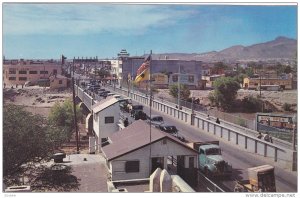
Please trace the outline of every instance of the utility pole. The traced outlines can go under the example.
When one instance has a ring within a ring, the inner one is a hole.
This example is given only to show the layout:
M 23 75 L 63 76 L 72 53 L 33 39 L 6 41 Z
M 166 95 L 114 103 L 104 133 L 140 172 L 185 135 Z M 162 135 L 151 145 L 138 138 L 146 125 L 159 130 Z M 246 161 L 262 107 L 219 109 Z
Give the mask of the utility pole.
M 180 109 L 180 85 L 181 71 L 181 65 L 179 64 L 178 79 L 178 109 Z
M 76 138 L 76 142 L 77 154 L 79 154 L 79 138 L 77 126 L 77 120 L 76 111 L 75 96 L 75 83 L 74 76 L 75 72 L 73 71 L 75 71 L 74 64 L 74 59 L 73 62 L 73 66 L 72 64 L 73 70 L 72 82 L 73 88 L 73 103 L 74 119 L 75 132 Z

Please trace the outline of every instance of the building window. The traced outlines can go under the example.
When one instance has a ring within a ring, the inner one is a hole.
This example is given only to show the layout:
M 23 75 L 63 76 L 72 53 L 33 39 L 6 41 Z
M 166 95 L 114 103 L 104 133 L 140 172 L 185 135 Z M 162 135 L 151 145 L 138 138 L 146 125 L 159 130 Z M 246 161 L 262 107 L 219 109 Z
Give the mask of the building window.
M 25 70 L 21 70 L 20 69 L 19 74 L 27 74 L 27 71 Z
M 57 70 L 55 68 L 53 71 L 54 76 L 56 73 L 57 75 Z
M 40 74 L 48 74 L 48 71 L 40 71 Z
M 163 139 L 162 142 L 163 146 L 165 144 L 167 144 L 167 139 Z
M 59 80 L 59 84 L 62 84 L 62 80 Z
M 9 74 L 16 74 L 16 69 L 9 69 Z
M 19 77 L 19 81 L 26 81 L 27 79 L 27 77 Z
M 37 71 L 29 71 L 29 74 L 37 74 Z
M 194 157 L 189 157 L 189 168 L 194 168 Z
M 9 77 L 9 80 L 15 81 L 16 79 L 16 77 Z
M 125 164 L 125 172 L 128 173 L 139 172 L 139 163 L 140 165 L 139 161 L 126 161 Z
M 114 117 L 110 116 L 112 117 L 105 117 L 105 124 L 112 123 L 114 123 Z

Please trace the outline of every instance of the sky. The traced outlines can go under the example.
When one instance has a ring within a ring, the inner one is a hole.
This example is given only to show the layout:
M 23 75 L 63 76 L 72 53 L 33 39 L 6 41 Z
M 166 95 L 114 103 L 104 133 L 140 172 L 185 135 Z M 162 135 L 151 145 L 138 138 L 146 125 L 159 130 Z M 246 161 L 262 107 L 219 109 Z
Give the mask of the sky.
M 71 59 L 75 57 L 85 57 L 112 58 L 117 56 L 121 49 L 126 49 L 131 56 L 148 54 L 151 49 L 153 53 L 202 53 L 212 51 L 218 51 L 236 45 L 242 45 L 247 46 L 273 40 L 279 36 L 297 39 L 297 5 L 291 5 L 219 5 L 163 4 L 128 4 L 96 3 L 64 3 L 42 4 L 2 3 L 2 52 L 6 59 L 59 59 L 62 54 Z

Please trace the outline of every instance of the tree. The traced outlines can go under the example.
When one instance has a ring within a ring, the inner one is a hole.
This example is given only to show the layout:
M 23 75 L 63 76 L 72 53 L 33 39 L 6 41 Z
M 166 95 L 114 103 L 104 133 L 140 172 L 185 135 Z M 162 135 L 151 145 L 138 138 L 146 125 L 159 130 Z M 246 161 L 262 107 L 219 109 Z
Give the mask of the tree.
M 213 71 L 213 73 L 219 73 L 221 71 L 226 69 L 227 68 L 229 67 L 222 62 L 218 62 L 216 63 L 215 63 L 212 69 Z
M 47 120 L 39 115 L 35 115 L 29 112 L 25 111 L 21 106 L 11 105 L 4 105 L 3 112 L 3 176 L 5 177 L 13 175 L 18 173 L 22 169 L 22 165 L 31 162 L 39 162 L 49 157 L 53 150 L 53 145 L 51 139 L 52 135 L 50 135 L 51 128 L 47 124 Z
M 180 99 L 186 100 L 188 99 L 190 95 L 190 91 L 188 87 L 186 85 L 182 84 L 180 84 Z M 178 85 L 176 84 L 177 85 L 173 85 L 169 86 L 169 94 L 175 98 L 178 98 Z
M 74 124 L 74 120 L 73 103 L 72 101 L 68 99 L 63 104 L 57 103 L 52 107 L 49 116 L 49 125 L 53 126 L 56 130 L 54 131 L 56 134 L 56 138 L 58 134 L 60 136 L 59 140 L 61 141 L 65 141 L 70 139 L 73 133 L 75 128 Z M 82 114 L 80 110 L 79 106 L 76 107 L 77 120 L 81 120 L 82 118 Z
M 210 100 L 215 102 L 218 108 L 219 107 L 223 108 L 225 110 L 231 110 L 232 106 L 236 96 L 237 92 L 240 87 L 240 86 L 237 81 L 230 77 L 224 77 L 217 79 L 214 83 L 214 90 L 211 96 L 210 95 Z

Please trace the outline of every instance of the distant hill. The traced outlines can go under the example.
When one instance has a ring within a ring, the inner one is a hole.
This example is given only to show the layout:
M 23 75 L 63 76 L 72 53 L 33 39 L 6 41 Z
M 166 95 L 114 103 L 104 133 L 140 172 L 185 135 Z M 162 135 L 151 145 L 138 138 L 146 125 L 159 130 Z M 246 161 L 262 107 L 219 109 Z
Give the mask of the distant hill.
M 255 45 L 247 46 L 238 45 L 227 48 L 218 52 L 216 51 L 196 54 L 196 53 L 189 54 L 185 53 L 171 53 L 157 54 L 153 54 L 153 59 L 168 59 L 191 60 L 197 60 L 206 62 L 221 61 L 227 62 L 238 61 L 260 61 L 275 60 L 279 60 L 283 59 L 288 60 L 294 59 L 296 54 L 297 48 L 297 40 L 284 37 L 277 37 L 276 39 L 268 42 L 256 44 Z

